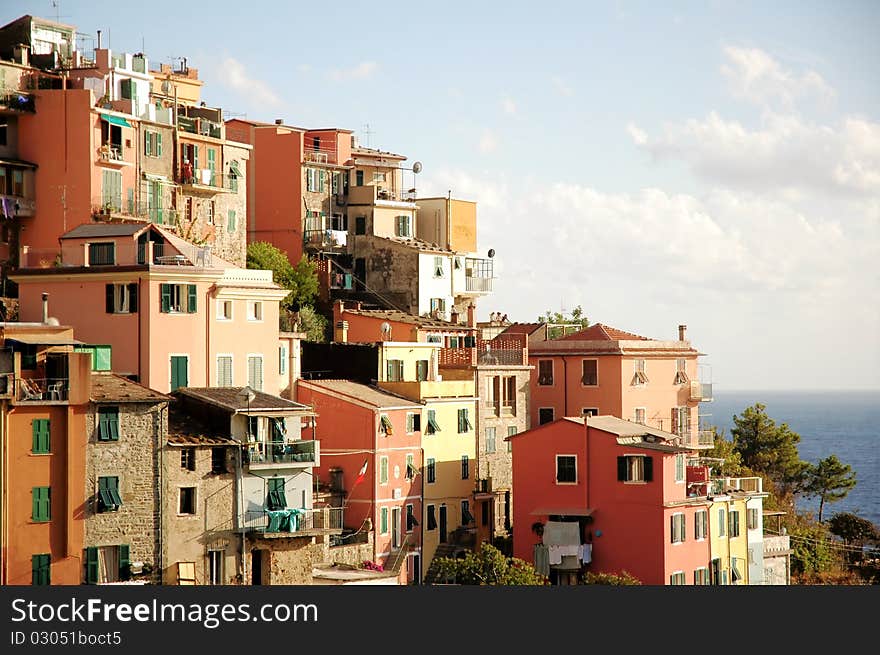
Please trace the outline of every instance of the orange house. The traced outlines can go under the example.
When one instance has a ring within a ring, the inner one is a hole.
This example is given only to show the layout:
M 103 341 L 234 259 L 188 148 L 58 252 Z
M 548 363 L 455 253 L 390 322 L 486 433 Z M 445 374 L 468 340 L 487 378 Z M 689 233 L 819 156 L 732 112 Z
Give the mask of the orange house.
M 533 427 L 567 416 L 611 415 L 677 434 L 690 445 L 712 447 L 711 434 L 699 430 L 697 409 L 699 402 L 711 400 L 711 385 L 699 382 L 697 359 L 700 354 L 685 338 L 686 326 L 679 326 L 679 338 L 675 341 L 654 340 L 600 324 L 594 324 L 588 328 L 557 339 L 541 341 L 529 339 L 529 363 L 534 366 L 530 383 L 531 423 Z
M 91 381 L 90 361 L 86 353 L 73 352 L 74 342 L 72 328 L 55 326 L 45 323 L 0 323 L 0 403 L 2 423 L 2 561 L 0 580 L 4 585 L 56 584 L 77 585 L 83 580 L 84 514 L 85 497 L 86 417 L 88 412 Z

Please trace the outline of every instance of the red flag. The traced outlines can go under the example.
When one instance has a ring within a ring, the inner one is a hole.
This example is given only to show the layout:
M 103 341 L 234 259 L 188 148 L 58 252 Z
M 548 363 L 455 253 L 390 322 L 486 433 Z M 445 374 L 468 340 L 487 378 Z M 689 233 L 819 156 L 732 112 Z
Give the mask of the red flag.
M 368 466 L 368 460 L 366 460 L 361 468 L 357 477 L 354 482 L 353 487 L 360 483 L 365 479 Z

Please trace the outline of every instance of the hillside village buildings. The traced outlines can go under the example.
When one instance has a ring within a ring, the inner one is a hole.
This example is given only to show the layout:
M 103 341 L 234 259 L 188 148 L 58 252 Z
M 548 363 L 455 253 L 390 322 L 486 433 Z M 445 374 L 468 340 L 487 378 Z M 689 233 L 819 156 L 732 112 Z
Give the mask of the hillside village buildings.
M 477 247 L 477 204 L 455 197 L 419 197 L 417 181 L 422 165 L 401 154 L 363 146 L 346 128 L 311 128 L 232 117 L 202 100 L 203 83 L 187 61 L 154 67 L 145 54 L 79 47 L 76 27 L 26 15 L 0 28 L 0 278 L 5 314 L 0 325 L 0 417 L 2 421 L 2 584 L 421 584 L 436 581 L 436 559 L 493 544 L 534 564 L 556 584 L 576 584 L 585 571 L 630 571 L 649 584 L 757 584 L 786 582 L 788 543 L 764 540 L 761 479 L 718 477 L 702 453 L 712 442 L 699 423 L 699 403 L 711 401 L 711 386 L 699 377 L 698 353 L 680 329 L 676 340 L 649 339 L 600 324 L 558 334 L 547 324 L 512 323 L 498 313 L 489 324 L 477 324 L 477 304 L 494 289 L 494 251 Z M 305 257 L 316 266 L 320 291 L 316 307 L 331 323 L 326 343 L 308 341 L 280 307 L 287 294 L 267 271 L 246 268 L 247 245 L 273 243 L 296 265 Z

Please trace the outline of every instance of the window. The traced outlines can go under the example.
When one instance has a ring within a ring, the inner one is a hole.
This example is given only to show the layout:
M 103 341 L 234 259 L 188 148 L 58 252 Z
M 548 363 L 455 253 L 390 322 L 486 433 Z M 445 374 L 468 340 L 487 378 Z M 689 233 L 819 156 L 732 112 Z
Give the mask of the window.
M 718 509 L 718 519 L 719 525 L 718 532 L 718 536 L 726 536 L 726 524 L 725 509 Z
M 685 458 L 684 454 L 675 454 L 675 480 L 677 483 L 681 483 L 685 482 Z
M 743 563 L 742 558 L 732 557 L 731 560 L 731 583 L 737 583 L 744 578 L 741 567 Z
M 646 384 L 648 381 L 645 371 L 645 359 L 634 359 L 634 373 L 631 384 L 635 386 L 640 386 Z
M 539 360 L 538 375 L 538 384 L 542 386 L 553 386 L 553 360 Z
M 404 373 L 403 360 L 391 359 L 386 362 L 386 377 L 387 381 L 403 381 L 404 377 Z
M 88 244 L 88 265 L 92 266 L 101 265 L 115 265 L 115 243 L 110 242 L 108 243 L 92 243 Z
M 286 492 L 285 493 L 286 482 L 285 478 L 281 477 L 267 478 L 267 493 L 266 506 L 267 510 L 272 511 L 284 509 L 287 507 Z
M 472 429 L 472 425 L 469 419 L 468 414 L 468 408 L 458 409 L 458 433 L 465 433 Z
M 387 506 L 380 509 L 380 534 L 388 534 L 389 530 L 389 523 L 388 518 L 389 518 Z
M 679 571 L 671 574 L 670 579 L 670 585 L 685 585 L 686 583 L 685 576 L 684 572 Z
M 683 543 L 686 538 L 686 519 L 684 513 L 676 513 L 671 516 L 671 543 Z
M 115 546 L 91 547 L 85 549 L 86 582 L 90 584 L 97 584 L 127 580 L 130 576 L 130 546 L 125 544 Z
M 227 213 L 227 232 L 231 234 L 235 232 L 237 228 L 236 211 L 230 209 Z
M 247 308 L 247 320 L 252 321 L 262 321 L 263 317 L 262 308 L 262 301 L 248 301 Z
M 195 471 L 196 465 L 196 449 L 191 447 L 181 448 L 180 454 L 181 458 L 181 468 L 190 471 Z
M 582 385 L 587 386 L 596 386 L 598 383 L 597 364 L 597 360 L 593 359 L 582 360 Z
M 418 360 L 416 363 L 416 381 L 427 381 L 428 378 L 429 362 L 428 360 Z
M 408 434 L 420 431 L 420 414 L 411 412 L 408 412 L 406 416 L 407 426 L 406 430 Z
M 759 516 L 757 508 L 747 508 L 747 529 L 752 530 L 758 529 L 759 525 L 759 521 L 758 520 Z
M 577 482 L 577 478 L 576 455 L 556 455 L 556 484 L 568 484 Z
M 226 453 L 226 448 L 222 446 L 218 447 L 213 447 L 211 454 L 211 472 L 214 474 L 221 474 L 227 472 Z
M 647 482 L 652 481 L 652 466 L 653 462 L 651 457 L 640 455 L 628 455 L 624 456 L 618 456 L 617 460 L 618 464 L 618 481 L 631 482 Z
M 229 189 L 234 193 L 238 193 L 238 181 L 240 177 L 243 177 L 237 160 L 230 160 L 229 165 L 228 179 L 229 181 Z
M 518 433 L 516 426 L 512 425 L 507 428 L 508 437 L 512 437 Z M 507 443 L 507 451 L 508 453 L 512 452 L 512 441 L 508 440 Z
M 32 556 L 32 580 L 31 584 L 35 586 L 42 585 L 50 585 L 51 554 L 37 554 Z
M 384 484 L 388 482 L 388 457 L 384 456 L 380 458 L 380 463 L 379 480 L 380 484 Z
M 582 417 L 598 416 L 598 408 L 582 408 Z
M 192 515 L 196 514 L 196 487 L 181 487 L 179 490 L 179 508 L 178 513 Z
M 289 356 L 288 343 L 283 343 L 279 345 L 279 375 L 286 375 Z
M 355 221 L 355 235 L 366 235 L 366 216 L 356 216 Z
M 32 419 L 32 454 L 47 454 L 51 452 L 50 435 L 50 419 Z
M 406 504 L 406 532 L 412 532 L 413 528 L 419 524 L 414 514 L 414 506 L 411 504 Z
M 634 422 L 644 425 L 646 424 L 646 408 L 634 408 Z
M 715 585 L 720 585 L 724 582 L 726 585 L 726 581 L 722 581 L 721 568 L 721 562 L 719 558 L 714 558 L 716 559 L 711 560 L 710 577 L 710 584 Z
M 47 486 L 43 487 L 32 487 L 32 520 L 35 522 L 46 522 L 51 520 L 51 498 L 50 487 Z
M 487 427 L 485 430 L 485 451 L 487 454 L 496 453 L 496 427 Z
M 426 466 L 426 479 L 427 483 L 432 483 L 436 482 L 436 462 L 434 458 L 428 458 Z
M 516 415 L 516 376 L 505 376 L 503 379 L 503 384 L 502 389 L 503 391 L 502 406 L 505 411 Z
M 554 408 L 539 408 L 539 426 L 554 421 Z
M 440 431 L 439 425 L 436 420 L 435 410 L 431 409 L 427 411 L 427 427 L 425 433 L 429 435 Z
M 709 571 L 708 567 L 702 567 L 694 570 L 694 585 L 709 585 Z
M 119 478 L 115 476 L 98 477 L 97 512 L 102 513 L 112 511 L 117 511 L 122 504 L 121 496 L 119 492 Z
M 465 480 L 469 479 L 469 459 L 468 455 L 461 455 L 461 479 Z
M 433 276 L 436 278 L 442 278 L 445 276 L 444 265 L 444 258 L 440 256 L 435 256 L 434 261 Z
M 445 298 L 430 298 L 430 313 L 435 316 L 439 313 L 440 314 L 445 314 Z
M 233 383 L 233 355 L 217 355 L 217 387 L 230 387 Z
M 685 384 L 689 382 L 689 379 L 686 373 L 686 360 L 682 358 L 678 358 L 676 361 L 676 376 L 675 374 L 674 384 Z
M 119 407 L 100 407 L 98 410 L 98 441 L 119 441 Z
M 160 284 L 160 294 L 161 304 L 160 311 L 163 313 L 195 313 L 197 310 L 197 287 L 193 284 L 186 285 L 180 284 Z
M 224 584 L 223 570 L 224 552 L 223 550 L 208 550 L 208 584 L 213 585 L 220 585 Z
M 205 203 L 206 211 L 206 222 L 209 226 L 214 224 L 215 210 L 215 201 L 212 200 Z
M 233 302 L 230 300 L 217 300 L 217 320 L 232 320 L 233 316 Z
M 469 500 L 461 500 L 460 505 L 461 509 L 462 525 L 467 525 L 474 522 L 474 518 L 470 511 L 469 506 Z
M 687 407 L 677 407 L 671 409 L 671 432 L 683 437 L 690 434 L 691 425 L 690 420 L 690 409 Z
M 381 414 L 380 419 L 379 432 L 387 436 L 393 434 L 393 426 L 391 422 L 389 417 L 385 414 Z
M 412 480 L 417 475 L 418 471 L 414 465 L 414 456 L 411 454 L 406 454 L 406 479 Z
M 708 510 L 700 510 L 695 513 L 695 540 L 701 540 L 706 538 L 708 534 Z
M 436 530 L 437 526 L 436 514 L 434 505 L 427 505 L 427 530 Z
M 731 510 L 729 513 L 729 537 L 736 537 L 740 536 L 740 521 L 739 516 L 740 512 L 737 510 Z
M 258 354 L 259 355 L 248 355 L 248 385 L 256 391 L 262 391 L 263 387 L 263 356 Z
M 405 237 L 409 238 L 413 236 L 412 231 L 412 217 L 407 215 L 399 215 L 395 217 L 395 235 L 401 237 Z
M 481 525 L 486 526 L 489 524 L 490 510 L 490 502 L 482 502 L 481 505 Z
M 120 171 L 106 170 L 102 170 L 102 207 L 115 211 L 119 211 L 122 206 L 122 174 Z
M 496 405 L 499 394 L 500 386 L 500 378 L 497 376 L 493 376 L 486 379 L 486 384 L 485 405 L 492 407 Z
M 126 284 L 115 284 L 105 284 L 105 307 L 106 313 L 137 313 L 138 309 L 138 284 L 134 283 Z

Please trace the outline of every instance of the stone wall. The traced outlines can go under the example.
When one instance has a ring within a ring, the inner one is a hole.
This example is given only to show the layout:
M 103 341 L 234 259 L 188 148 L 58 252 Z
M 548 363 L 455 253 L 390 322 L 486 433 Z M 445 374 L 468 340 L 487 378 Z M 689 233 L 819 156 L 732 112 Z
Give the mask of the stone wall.
M 86 466 L 85 547 L 95 547 L 126 544 L 130 545 L 130 561 L 141 562 L 155 572 L 149 578 L 154 582 L 158 581 L 159 510 L 157 444 L 165 440 L 167 427 L 165 416 L 167 404 L 125 403 L 114 405 L 93 403 L 86 418 L 88 436 Z M 119 488 L 122 504 L 117 511 L 97 512 L 98 478 L 102 476 L 115 476 L 119 478 Z M 119 441 L 97 441 L 97 409 L 102 406 L 114 406 L 119 408 Z
M 305 537 L 252 538 L 248 539 L 248 566 L 250 566 L 253 551 L 260 551 L 263 571 L 263 584 L 274 585 L 308 585 L 313 583 L 312 576 L 313 568 L 320 564 L 331 564 L 336 563 L 357 566 L 372 558 L 373 542 L 372 533 L 368 542 L 338 546 L 330 546 L 329 538 L 325 535 Z M 250 570 L 247 576 L 250 584 Z
M 368 288 L 379 293 L 390 300 L 397 306 L 413 314 L 418 314 L 419 289 L 419 251 L 401 244 L 369 236 L 354 236 L 354 258 L 364 258 L 366 266 L 366 280 Z

